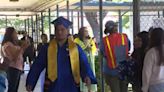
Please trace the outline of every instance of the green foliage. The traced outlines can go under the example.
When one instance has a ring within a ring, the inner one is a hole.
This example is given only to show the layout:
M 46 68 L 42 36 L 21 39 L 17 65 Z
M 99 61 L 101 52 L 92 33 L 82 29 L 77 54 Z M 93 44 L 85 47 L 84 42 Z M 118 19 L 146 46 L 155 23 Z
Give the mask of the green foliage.
M 1 18 L 3 19 L 0 19 L 0 28 L 5 28 L 6 26 L 6 22 L 5 18 Z
M 129 16 L 128 15 L 124 15 L 126 16 L 123 16 L 122 21 L 122 23 L 123 21 L 122 26 L 127 29 L 129 28 L 129 22 L 130 24 L 129 20 Z
M 19 31 L 23 29 L 24 27 L 24 21 L 19 19 L 10 19 L 7 21 L 8 25 L 8 26 L 12 26 L 13 27 Z
M 7 26 L 11 26 L 18 30 L 18 31 L 22 30 L 22 29 L 24 26 L 24 21 L 19 19 L 8 19 L 7 22 Z M 6 19 L 5 18 L 1 18 L 0 21 L 0 29 L 3 28 L 7 27 L 6 26 Z
M 44 30 L 46 33 L 49 32 L 49 18 L 48 17 L 44 17 Z

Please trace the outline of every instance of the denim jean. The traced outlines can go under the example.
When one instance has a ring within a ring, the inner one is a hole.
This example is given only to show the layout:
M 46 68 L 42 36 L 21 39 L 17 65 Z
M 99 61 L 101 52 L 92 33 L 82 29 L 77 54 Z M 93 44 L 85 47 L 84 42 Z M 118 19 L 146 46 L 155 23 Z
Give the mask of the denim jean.
M 150 86 L 149 91 L 150 92 L 164 92 L 164 83 L 158 83 L 160 84 L 152 85 Z
M 6 84 L 7 75 L 6 72 L 2 71 L 0 71 L 0 92 L 5 92 L 7 87 Z

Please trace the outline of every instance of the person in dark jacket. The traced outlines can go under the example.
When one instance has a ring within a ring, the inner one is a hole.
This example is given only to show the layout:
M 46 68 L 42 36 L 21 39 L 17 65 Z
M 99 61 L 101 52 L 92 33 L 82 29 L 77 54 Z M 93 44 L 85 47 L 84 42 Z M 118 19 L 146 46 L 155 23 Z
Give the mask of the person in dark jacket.
M 37 49 L 38 53 L 39 52 L 42 46 L 46 44 L 48 44 L 48 38 L 46 34 L 42 34 L 41 37 L 42 42 L 38 44 Z
M 143 63 L 146 51 L 146 49 L 148 45 L 149 38 L 148 35 L 149 35 L 148 32 L 144 31 L 139 33 L 138 33 L 136 37 L 135 36 L 134 45 L 134 51 L 131 56 L 132 56 L 132 57 L 136 62 L 137 66 L 138 66 L 136 71 L 136 75 L 134 76 L 136 80 L 136 84 L 135 82 L 132 87 L 134 92 L 143 92 L 141 91 L 142 83 L 142 75 Z
M 30 42 L 30 46 L 26 49 L 23 55 L 24 61 L 25 62 L 27 62 L 27 58 L 28 56 L 29 64 L 30 68 L 31 67 L 33 59 L 34 59 L 35 55 L 35 50 L 34 45 L 33 38 L 30 37 L 27 33 L 28 32 L 24 32 L 23 37 L 24 38 L 21 38 L 22 41 L 26 40 Z

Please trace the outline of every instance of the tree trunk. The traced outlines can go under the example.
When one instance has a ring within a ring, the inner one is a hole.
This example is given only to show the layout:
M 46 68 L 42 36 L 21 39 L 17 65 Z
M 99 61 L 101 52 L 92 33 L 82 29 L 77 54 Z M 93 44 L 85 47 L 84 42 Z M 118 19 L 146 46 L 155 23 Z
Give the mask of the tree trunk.
M 97 40 L 99 40 L 100 26 L 97 20 L 97 16 L 96 12 L 85 12 L 86 17 L 93 31 L 94 37 L 96 37 Z
M 96 13 L 98 12 L 85 12 L 86 17 L 93 31 L 94 36 L 99 43 L 100 39 L 100 26 L 98 22 L 99 18 L 98 14 Z M 104 12 L 103 15 L 103 20 L 105 16 L 106 16 L 107 12 Z
M 88 21 L 93 31 L 94 37 L 96 38 L 97 42 L 100 42 L 100 26 L 98 22 L 99 18 L 98 13 L 97 15 L 98 11 L 97 12 L 93 12 L 91 11 L 89 12 L 85 12 L 86 18 Z M 103 12 L 103 20 L 105 16 L 106 16 L 107 12 Z M 84 0 L 85 4 L 86 3 L 90 1 L 92 0 Z M 109 1 L 110 1 L 111 0 L 109 0 Z

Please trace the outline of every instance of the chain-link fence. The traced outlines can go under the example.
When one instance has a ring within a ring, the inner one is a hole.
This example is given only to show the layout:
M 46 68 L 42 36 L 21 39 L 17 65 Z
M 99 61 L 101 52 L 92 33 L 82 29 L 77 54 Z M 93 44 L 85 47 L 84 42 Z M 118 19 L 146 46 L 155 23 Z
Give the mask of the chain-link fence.
M 164 1 L 162 0 L 141 0 L 140 3 L 140 30 L 143 31 L 143 30 L 148 31 L 150 27 L 160 27 L 164 28 L 164 8 L 163 4 L 164 6 Z

